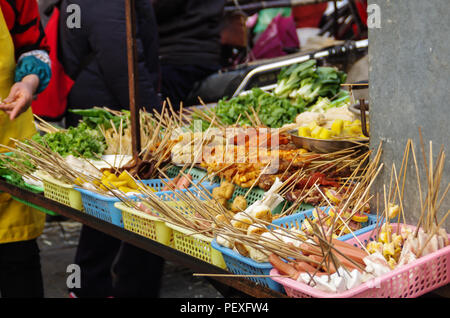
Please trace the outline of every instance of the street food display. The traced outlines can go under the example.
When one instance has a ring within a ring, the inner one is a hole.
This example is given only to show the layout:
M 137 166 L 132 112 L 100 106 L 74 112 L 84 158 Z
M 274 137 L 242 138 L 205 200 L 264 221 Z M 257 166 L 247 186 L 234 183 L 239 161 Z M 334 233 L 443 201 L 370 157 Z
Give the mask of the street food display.
M 0 173 L 7 181 L 24 188 L 33 186 L 49 198 L 96 216 L 115 213 L 123 227 L 198 258 L 195 248 L 210 252 L 207 259 L 202 253 L 202 260 L 228 270 L 231 276 L 243 272 L 232 267 L 234 261 L 246 265 L 248 277 L 261 277 L 260 284 L 269 281 L 292 297 L 324 297 L 354 292 L 354 296 L 367 292 L 368 284 L 375 279 L 385 282 L 393 272 L 416 266 L 425 258 L 433 263 L 436 255 L 449 255 L 449 237 L 442 225 L 449 213 L 438 219 L 439 209 L 447 191 L 440 195 L 440 181 L 444 170 L 445 154 L 442 150 L 437 160 L 426 160 L 427 189 L 424 195 L 422 185 L 418 180 L 420 219 L 416 226 L 407 223 L 407 214 L 403 198 L 408 160 L 412 154 L 416 176 L 421 179 L 412 141 L 408 141 L 400 171 L 391 168 L 391 184 L 383 189 L 381 204 L 373 185 L 384 165 L 381 161 L 382 145 L 373 151 L 363 143 L 333 151 L 315 151 L 297 144 L 294 137 L 300 137 L 338 142 L 344 140 L 368 140 L 363 131 L 360 119 L 348 110 L 351 95 L 341 88 L 347 76 L 333 67 L 319 67 L 315 60 L 285 68 L 280 74 L 277 85 L 272 91 L 253 90 L 241 96 L 219 102 L 214 109 L 175 110 L 166 102 L 161 112 L 140 112 L 141 150 L 137 157 L 131 150 L 130 117 L 128 111 L 117 112 L 104 108 L 73 111 L 82 117 L 78 126 L 66 129 L 58 128 L 37 117 L 40 133 L 28 140 L 16 141 L 14 147 L 0 145 L 10 152 L 0 155 Z M 51 196 L 59 189 L 69 189 L 70 200 L 58 201 L 60 196 Z M 436 288 L 450 281 L 448 276 L 436 283 Z M 136 221 L 144 224 L 139 231 L 135 231 Z M 253 270 L 264 268 L 264 274 L 255 274 Z M 131 215 L 134 223 L 128 223 Z

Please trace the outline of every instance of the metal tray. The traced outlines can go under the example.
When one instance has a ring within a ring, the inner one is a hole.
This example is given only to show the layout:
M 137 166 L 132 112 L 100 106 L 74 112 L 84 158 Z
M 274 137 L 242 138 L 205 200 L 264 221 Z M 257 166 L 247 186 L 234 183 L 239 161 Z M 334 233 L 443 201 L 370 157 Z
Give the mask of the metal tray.
M 304 148 L 310 151 L 318 153 L 329 153 L 351 148 L 358 149 L 362 147 L 368 147 L 369 139 L 342 140 L 328 139 L 318 139 L 298 136 L 296 129 L 289 132 L 291 136 L 292 141 L 296 146 L 300 148 Z

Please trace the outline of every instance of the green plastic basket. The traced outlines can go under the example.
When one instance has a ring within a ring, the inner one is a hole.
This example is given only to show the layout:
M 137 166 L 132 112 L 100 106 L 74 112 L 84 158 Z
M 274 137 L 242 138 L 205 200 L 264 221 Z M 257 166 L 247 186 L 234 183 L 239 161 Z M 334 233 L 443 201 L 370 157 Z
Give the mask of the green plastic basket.
M 170 166 L 165 172 L 166 175 L 170 178 L 175 178 L 179 173 L 181 169 L 181 167 L 172 165 L 174 166 Z
M 254 187 L 248 194 L 246 198 L 247 204 L 249 206 L 255 202 L 262 199 L 264 196 L 265 192 L 262 188 Z M 237 196 L 245 196 L 247 193 L 249 189 L 247 188 L 243 188 L 239 186 L 235 185 L 235 189 L 233 193 L 232 197 L 229 202 L 232 203 L 236 197 Z M 281 202 L 272 212 L 273 215 L 279 214 L 284 210 L 285 202 Z
M 195 180 L 202 180 L 207 181 L 207 178 L 204 176 L 207 176 L 207 171 L 202 169 L 196 168 L 192 168 L 190 171 L 190 175 L 192 175 L 194 181 Z M 178 175 L 182 168 L 183 167 L 176 166 L 172 166 L 166 170 L 165 173 L 169 178 L 174 178 Z M 218 178 L 214 178 L 213 182 L 217 182 Z M 189 167 L 185 171 L 185 174 L 188 170 L 189 172 Z
M 44 191 L 44 189 L 40 187 L 32 185 L 25 183 L 17 182 L 13 181 L 11 176 L 9 175 L 4 175 L 3 177 L 6 181 L 8 183 L 22 189 L 35 193 L 43 193 Z
M 246 198 L 247 204 L 250 205 L 257 201 L 263 199 L 265 192 L 262 188 L 254 187 L 249 193 Z M 282 212 L 287 210 L 293 204 L 286 201 L 282 201 L 272 212 L 273 215 L 281 214 Z M 248 191 L 248 189 L 236 185 L 232 197 L 229 202 L 232 203 L 236 196 L 245 196 Z M 301 212 L 314 208 L 314 207 L 308 204 L 301 204 L 292 214 L 300 213 Z
M 43 193 L 44 191 L 45 190 L 41 187 L 36 186 L 28 184 L 24 182 L 18 182 L 13 180 L 11 175 L 7 174 L 0 176 L 6 180 L 6 182 L 19 188 L 35 193 Z M 3 153 L 3 155 L 5 155 L 10 156 L 14 154 L 11 152 L 7 152 L 9 153 Z

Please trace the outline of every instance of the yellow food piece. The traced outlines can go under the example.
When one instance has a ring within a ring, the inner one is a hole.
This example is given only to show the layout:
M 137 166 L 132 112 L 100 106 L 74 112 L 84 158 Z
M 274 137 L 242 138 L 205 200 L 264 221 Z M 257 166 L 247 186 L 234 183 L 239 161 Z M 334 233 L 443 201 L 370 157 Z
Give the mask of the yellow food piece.
M 323 128 L 322 128 L 319 134 L 319 139 L 331 139 L 332 135 L 331 131 L 327 129 Z
M 399 205 L 394 205 L 389 203 L 388 206 L 388 215 L 389 219 L 392 219 L 398 216 L 400 210 Z
M 398 235 L 395 233 L 393 233 L 392 236 L 392 243 L 393 243 L 395 248 L 398 248 L 402 246 L 403 244 L 403 239 L 401 235 L 400 234 Z
M 373 253 L 380 252 L 380 254 L 383 250 L 383 243 L 374 241 L 372 241 L 368 243 L 366 247 L 368 251 L 371 254 L 375 254 Z
M 394 269 L 395 268 L 397 264 L 396 260 L 392 257 L 389 257 L 387 261 L 387 262 L 391 269 Z
M 325 194 L 327 197 L 329 199 L 334 203 L 337 205 L 339 205 L 342 200 L 342 199 L 337 193 L 337 192 L 331 189 L 327 189 L 325 193 Z
M 350 128 L 353 135 L 358 135 L 362 134 L 362 126 L 360 125 L 355 125 L 355 124 L 350 127 Z
M 390 224 L 386 224 L 386 223 L 382 225 L 381 230 L 382 231 L 390 233 L 392 233 L 392 228 Z
M 311 137 L 314 138 L 319 138 L 319 136 L 323 128 L 319 126 L 315 127 L 311 132 Z
M 135 190 L 139 189 L 138 185 L 137 184 L 134 180 L 129 180 L 126 184 L 128 187 Z
M 318 215 L 317 208 L 314 208 L 312 212 L 312 214 L 314 218 L 318 218 Z
M 334 135 L 339 135 L 341 134 L 344 127 L 344 121 L 341 119 L 337 119 L 332 123 L 331 130 L 336 134 Z
M 402 248 L 400 247 L 396 248 L 395 249 L 394 257 L 396 261 L 398 261 L 400 257 L 402 250 Z
M 79 177 L 77 177 L 74 182 L 76 185 L 81 186 L 86 182 L 86 181 Z
M 383 246 L 383 256 L 386 258 L 390 257 L 389 256 L 393 257 L 395 254 L 395 250 L 394 243 L 390 242 L 392 243 L 385 243 Z
M 109 188 L 113 187 L 112 186 L 111 181 L 110 181 L 106 179 L 105 179 L 101 181 L 102 186 L 106 189 Z
M 352 125 L 354 123 L 350 122 L 352 121 L 344 120 L 343 125 L 344 123 L 344 128 Z
M 332 224 L 332 219 L 328 217 L 325 221 L 326 222 L 324 222 L 326 226 L 331 226 Z
M 124 186 L 120 187 L 119 186 L 119 190 L 125 193 L 135 192 L 135 189 L 134 189 Z
M 132 178 L 129 173 L 125 170 L 119 175 L 118 179 L 122 181 L 128 181 L 132 180 Z
M 353 221 L 360 223 L 367 222 L 368 220 L 368 215 L 364 214 L 360 214 L 358 215 L 354 215 L 352 218 Z
M 118 181 L 117 176 L 113 174 L 109 174 L 111 175 L 105 176 L 107 177 L 102 180 L 111 181 Z
M 298 128 L 298 135 L 302 137 L 311 137 L 311 131 L 309 127 L 305 126 Z
M 107 177 L 112 174 L 109 170 L 104 170 L 103 172 L 103 176 Z
M 345 126 L 347 127 L 344 127 L 342 132 L 341 135 L 344 136 L 349 137 L 353 135 L 353 132 L 351 127 L 349 126 Z
M 127 181 L 111 181 L 110 184 L 112 184 L 114 187 L 119 188 L 127 185 Z
M 157 190 L 151 187 L 147 187 L 149 186 L 145 187 L 149 190 L 153 192 L 157 192 Z
M 349 218 L 351 214 L 347 211 L 343 213 L 341 212 L 343 211 L 339 211 L 339 215 L 336 220 L 340 225 L 342 223 L 341 219 L 343 219 L 345 220 Z M 334 217 L 335 213 L 336 212 L 334 208 L 331 208 L 328 213 L 330 217 Z
M 383 243 L 389 243 L 387 242 L 391 239 L 389 239 L 390 233 L 386 232 L 387 231 L 382 231 L 381 233 L 380 231 L 379 237 L 379 241 Z

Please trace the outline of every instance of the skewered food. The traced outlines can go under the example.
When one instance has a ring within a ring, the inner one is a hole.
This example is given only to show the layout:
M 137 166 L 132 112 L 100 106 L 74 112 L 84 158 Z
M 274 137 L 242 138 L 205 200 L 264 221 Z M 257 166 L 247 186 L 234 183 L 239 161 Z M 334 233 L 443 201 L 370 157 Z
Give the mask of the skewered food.
M 247 201 L 244 196 L 236 196 L 232 203 L 231 208 L 232 211 L 236 213 L 239 212 L 246 210 L 247 206 Z

